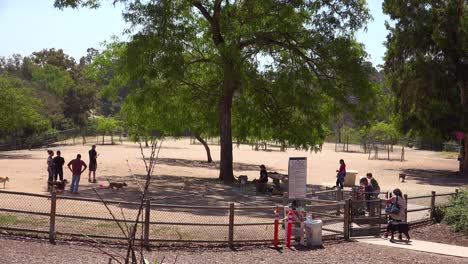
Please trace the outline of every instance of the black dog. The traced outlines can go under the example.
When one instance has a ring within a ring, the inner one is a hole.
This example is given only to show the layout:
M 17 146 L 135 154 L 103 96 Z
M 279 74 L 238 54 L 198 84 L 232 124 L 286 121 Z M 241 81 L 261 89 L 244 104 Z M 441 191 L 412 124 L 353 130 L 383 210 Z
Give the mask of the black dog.
M 48 182 L 49 190 L 52 190 L 52 187 L 55 187 L 55 190 L 58 192 L 63 192 L 68 182 L 65 178 L 63 181 Z
M 409 242 L 410 240 L 409 229 L 409 224 L 405 222 L 396 222 L 392 221 L 388 223 L 387 230 L 387 235 L 389 231 L 391 233 L 391 237 L 390 242 L 394 242 L 394 234 L 397 230 L 399 233 L 399 239 L 402 240 L 402 233 L 405 234 L 406 238 L 407 238 L 406 242 Z

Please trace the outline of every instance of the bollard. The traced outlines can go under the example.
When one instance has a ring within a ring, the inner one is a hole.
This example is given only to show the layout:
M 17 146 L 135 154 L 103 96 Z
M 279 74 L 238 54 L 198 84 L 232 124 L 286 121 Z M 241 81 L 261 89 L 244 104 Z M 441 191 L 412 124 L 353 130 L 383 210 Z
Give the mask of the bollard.
M 275 212 L 274 230 L 274 238 L 273 245 L 276 249 L 277 248 L 279 243 L 278 241 L 279 223 L 279 210 L 278 205 L 276 205 Z
M 287 227 L 286 238 L 286 246 L 287 248 L 291 248 L 291 239 L 292 231 L 293 219 L 293 215 L 292 210 L 289 210 L 288 217 Z

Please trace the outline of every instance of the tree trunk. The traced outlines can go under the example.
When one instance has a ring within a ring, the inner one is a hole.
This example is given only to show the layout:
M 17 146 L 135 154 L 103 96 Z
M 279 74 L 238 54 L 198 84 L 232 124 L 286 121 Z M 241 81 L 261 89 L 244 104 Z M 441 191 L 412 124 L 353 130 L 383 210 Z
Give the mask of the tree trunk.
M 468 176 L 468 132 L 465 132 L 465 137 L 463 141 L 464 141 L 464 150 L 461 151 L 464 151 L 463 158 L 461 162 L 462 162 L 462 171 L 461 171 L 463 175 Z
M 194 135 L 194 136 L 205 148 L 207 155 L 207 162 L 210 163 L 213 161 L 211 156 L 211 152 L 209 146 L 205 140 L 198 135 Z
M 234 76 L 234 69 L 232 61 L 226 61 L 224 64 L 224 73 L 223 90 L 219 102 L 219 114 L 220 136 L 220 173 L 219 178 L 223 180 L 226 184 L 235 181 L 233 173 L 232 133 L 231 122 L 231 114 L 233 97 L 236 86 L 236 82 Z

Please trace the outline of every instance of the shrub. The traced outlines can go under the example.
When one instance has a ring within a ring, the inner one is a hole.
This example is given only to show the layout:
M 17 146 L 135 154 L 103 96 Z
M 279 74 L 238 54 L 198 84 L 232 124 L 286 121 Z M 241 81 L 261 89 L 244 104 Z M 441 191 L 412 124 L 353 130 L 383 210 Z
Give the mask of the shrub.
M 434 208 L 433 217 L 432 221 L 435 223 L 441 223 L 443 220 L 445 216 L 445 213 L 446 207 L 437 206 Z
M 463 232 L 464 234 L 468 235 L 468 188 L 464 188 L 461 192 L 460 191 L 457 197 L 452 197 L 449 202 L 449 206 L 445 210 L 444 222 L 449 225 L 453 227 L 455 231 L 459 232 Z

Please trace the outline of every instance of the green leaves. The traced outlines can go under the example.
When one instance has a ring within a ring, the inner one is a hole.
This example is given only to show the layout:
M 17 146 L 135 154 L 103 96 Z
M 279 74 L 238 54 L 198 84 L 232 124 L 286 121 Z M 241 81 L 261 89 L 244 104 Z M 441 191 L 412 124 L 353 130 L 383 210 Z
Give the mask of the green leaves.
M 384 4 L 384 10 L 394 21 L 394 25 L 388 27 L 391 33 L 388 37 L 386 44 L 387 48 L 385 68 L 385 74 L 389 84 L 397 97 L 396 104 L 404 132 L 412 130 L 420 134 L 426 134 L 430 132 L 434 135 L 448 138 L 453 131 L 468 131 L 467 95 L 468 71 L 468 33 L 465 26 L 468 22 L 468 6 L 466 1 L 455 0 L 430 2 L 394 0 L 386 0 Z
M 43 87 L 47 91 L 61 98 L 71 89 L 74 84 L 68 72 L 50 64 L 47 64 L 42 67 L 37 67 L 33 68 L 32 77 L 32 81 L 41 87 Z
M 47 120 L 39 113 L 41 104 L 39 100 L 33 97 L 31 88 L 27 86 L 27 84 L 19 79 L 5 75 L 7 74 L 0 74 L 0 130 L 7 132 L 10 132 L 26 128 L 37 130 L 44 130 L 48 125 Z

